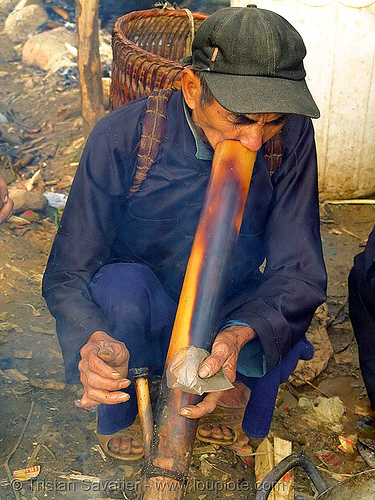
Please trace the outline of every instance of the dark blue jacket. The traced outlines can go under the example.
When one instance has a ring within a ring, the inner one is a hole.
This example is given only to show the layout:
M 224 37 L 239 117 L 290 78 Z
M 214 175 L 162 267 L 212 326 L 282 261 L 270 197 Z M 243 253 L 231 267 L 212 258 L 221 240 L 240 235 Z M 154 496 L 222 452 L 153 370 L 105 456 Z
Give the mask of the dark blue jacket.
M 109 114 L 97 123 L 87 142 L 52 249 L 43 282 L 43 294 L 50 310 L 57 320 L 57 331 L 65 362 L 67 381 L 78 381 L 77 367 L 80 349 L 95 330 L 110 331 L 106 319 L 100 309 L 91 301 L 88 284 L 99 268 L 111 261 L 139 262 L 148 265 L 158 277 L 171 297 L 178 301 L 186 266 L 202 207 L 210 174 L 211 161 L 197 159 L 195 141 L 184 115 L 182 94 L 177 90 L 168 103 L 166 132 L 159 149 L 158 155 L 139 191 L 129 200 L 127 196 L 135 170 L 137 145 L 140 138 L 146 103 L 144 99 L 131 102 Z M 326 273 L 322 255 L 319 220 L 316 156 L 313 127 L 309 118 L 290 115 L 282 131 L 284 145 L 283 162 L 271 178 L 264 156 L 264 146 L 258 153 L 226 293 L 224 312 L 227 320 L 245 322 L 256 330 L 263 346 L 268 370 L 274 368 L 296 342 L 305 334 L 315 310 L 325 299 Z M 266 259 L 264 274 L 258 269 Z

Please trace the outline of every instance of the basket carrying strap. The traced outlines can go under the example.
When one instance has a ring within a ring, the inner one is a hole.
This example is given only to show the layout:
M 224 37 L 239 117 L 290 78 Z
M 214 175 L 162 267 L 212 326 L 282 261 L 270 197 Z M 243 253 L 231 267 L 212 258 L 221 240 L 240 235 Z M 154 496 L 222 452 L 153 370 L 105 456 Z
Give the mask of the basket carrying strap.
M 146 179 L 148 172 L 156 158 L 159 149 L 159 145 L 164 134 L 166 123 L 166 112 L 168 102 L 175 88 L 165 88 L 153 91 L 147 99 L 146 114 L 143 123 L 141 137 L 138 148 L 136 172 L 133 180 L 133 184 L 128 193 L 128 198 L 134 195 L 139 189 L 143 181 Z
M 143 123 L 141 136 L 138 149 L 136 170 L 132 185 L 127 196 L 129 198 L 135 194 L 139 189 L 142 183 L 146 178 L 149 171 L 158 154 L 159 146 L 165 131 L 166 123 L 166 113 L 168 102 L 175 88 L 166 88 L 154 90 L 147 99 L 146 114 Z M 266 143 L 265 152 L 265 157 L 271 177 L 280 166 L 282 161 L 282 155 L 283 143 L 281 134 L 279 133 L 274 136 Z
M 265 146 L 265 152 L 264 156 L 266 160 L 270 175 L 271 177 L 280 166 L 282 162 L 283 142 L 282 136 L 280 132 L 268 140 Z

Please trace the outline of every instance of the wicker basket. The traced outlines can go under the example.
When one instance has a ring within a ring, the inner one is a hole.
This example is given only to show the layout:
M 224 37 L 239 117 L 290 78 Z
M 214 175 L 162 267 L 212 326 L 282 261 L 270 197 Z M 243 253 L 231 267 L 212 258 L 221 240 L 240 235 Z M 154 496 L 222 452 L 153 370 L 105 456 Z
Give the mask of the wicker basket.
M 180 82 L 182 67 L 178 60 L 190 53 L 191 40 L 194 32 L 208 15 L 201 13 L 192 13 L 187 10 L 167 10 L 152 9 L 148 10 L 133 12 L 118 19 L 114 26 L 112 37 L 113 58 L 111 90 L 110 98 L 112 110 L 131 100 L 147 96 L 156 88 L 180 87 Z

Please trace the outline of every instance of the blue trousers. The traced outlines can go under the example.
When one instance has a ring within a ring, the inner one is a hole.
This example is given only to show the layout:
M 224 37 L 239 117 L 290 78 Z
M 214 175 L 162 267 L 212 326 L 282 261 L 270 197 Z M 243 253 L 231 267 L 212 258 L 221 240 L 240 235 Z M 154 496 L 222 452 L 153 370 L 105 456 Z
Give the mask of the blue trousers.
M 359 358 L 361 370 L 371 404 L 371 408 L 375 411 L 375 226 L 364 249 L 365 250 L 354 258 L 354 265 L 349 275 L 348 286 L 349 284 L 349 313 L 358 346 Z
M 110 334 L 116 339 L 124 342 L 130 353 L 129 368 L 146 366 L 155 374 L 162 374 L 177 306 L 175 302 L 167 295 L 158 279 L 147 266 L 133 263 L 117 263 L 107 265 L 100 269 L 90 284 L 91 299 L 103 310 L 109 320 L 111 329 Z M 237 372 L 237 380 L 241 381 L 251 389 L 251 396 L 245 412 L 242 427 L 247 435 L 260 438 L 268 435 L 279 385 L 286 381 L 295 368 L 299 359 L 310 359 L 313 354 L 312 345 L 304 338 L 293 347 L 288 354 L 276 368 L 261 378 L 246 377 Z M 108 435 L 130 426 L 134 422 L 137 412 L 137 406 L 134 385 L 133 383 L 124 391 L 130 394 L 130 400 L 116 405 L 100 405 L 98 409 L 98 433 Z

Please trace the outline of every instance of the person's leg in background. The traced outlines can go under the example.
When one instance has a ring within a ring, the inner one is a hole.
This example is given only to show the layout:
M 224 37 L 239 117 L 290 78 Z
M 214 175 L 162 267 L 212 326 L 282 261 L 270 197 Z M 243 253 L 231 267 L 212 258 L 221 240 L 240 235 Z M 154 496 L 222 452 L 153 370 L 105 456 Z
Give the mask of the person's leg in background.
M 373 231 L 370 235 L 364 251 L 356 256 L 354 260 L 354 265 L 349 275 L 349 314 L 358 346 L 360 366 L 372 408 L 375 412 L 375 227 Z

